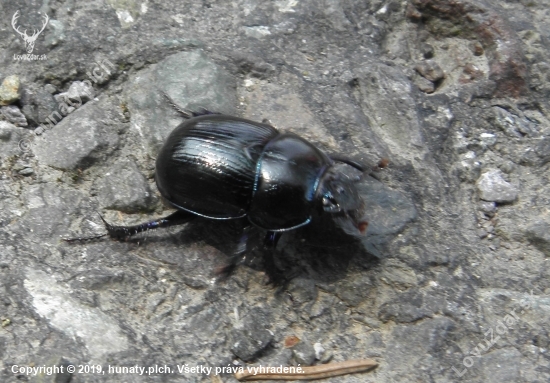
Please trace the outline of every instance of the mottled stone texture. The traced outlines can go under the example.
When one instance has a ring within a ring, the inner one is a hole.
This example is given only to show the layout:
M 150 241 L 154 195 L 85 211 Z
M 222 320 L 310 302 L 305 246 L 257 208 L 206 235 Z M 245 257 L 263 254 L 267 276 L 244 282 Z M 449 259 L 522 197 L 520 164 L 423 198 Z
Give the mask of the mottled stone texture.
M 177 368 L 313 364 L 372 357 L 381 364 L 374 371 L 334 378 L 330 382 L 524 382 L 550 382 L 548 320 L 550 316 L 550 215 L 550 53 L 548 1 L 444 0 L 374 1 L 201 1 L 110 0 L 102 2 L 2 1 L 0 24 L 0 105 L 0 144 L 0 382 L 20 382 L 236 382 L 231 373 L 216 377 Z M 148 232 L 123 243 L 106 238 L 69 244 L 61 239 L 105 234 L 101 217 L 115 224 L 135 224 L 170 214 L 173 210 L 164 206 L 155 186 L 155 160 L 160 144 L 183 119 L 167 99 L 186 109 L 204 108 L 260 121 L 267 118 L 277 129 L 298 133 L 328 153 L 340 153 L 372 167 L 385 157 L 388 167 L 364 174 L 358 185 L 369 224 L 365 237 L 354 239 L 326 216 L 281 237 L 273 262 L 290 281 L 277 288 L 266 284 L 265 252 L 260 247 L 265 232 L 246 228 L 246 220 L 215 221 L 199 219 L 186 225 Z M 12 371 L 13 366 L 62 366 L 101 365 L 107 373 L 31 375 Z M 47 59 L 24 61 L 25 43 L 10 25 L 16 10 L 20 13 L 18 24 L 29 33 L 48 15 L 51 21 L 35 43 L 34 53 Z M 108 366 L 168 366 L 174 371 L 149 375 L 108 372 Z M 218 280 L 231 255 L 246 249 L 246 258 L 227 279 Z

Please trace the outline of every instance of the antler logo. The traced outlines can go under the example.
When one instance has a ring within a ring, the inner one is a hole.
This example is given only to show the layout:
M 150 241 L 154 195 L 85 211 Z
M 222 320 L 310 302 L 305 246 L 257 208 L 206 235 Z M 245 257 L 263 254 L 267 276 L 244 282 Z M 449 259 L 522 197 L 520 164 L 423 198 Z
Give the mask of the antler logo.
M 35 42 L 38 37 L 43 31 L 48 24 L 49 18 L 46 13 L 44 15 L 44 19 L 42 28 L 38 32 L 35 28 L 31 36 L 26 34 L 27 30 L 23 32 L 19 31 L 19 26 L 16 27 L 17 19 L 20 17 L 19 10 L 15 12 L 12 18 L 12 26 L 15 31 L 22 37 L 25 43 L 27 53 L 32 53 L 33 51 Z

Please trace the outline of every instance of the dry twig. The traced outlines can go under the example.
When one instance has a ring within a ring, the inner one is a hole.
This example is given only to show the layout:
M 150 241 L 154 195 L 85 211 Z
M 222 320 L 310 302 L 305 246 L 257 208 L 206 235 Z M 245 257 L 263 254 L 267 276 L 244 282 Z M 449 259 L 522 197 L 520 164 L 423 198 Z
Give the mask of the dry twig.
M 254 375 L 254 370 L 248 370 L 234 374 L 236 378 L 241 381 L 260 380 L 314 380 L 354 373 L 366 371 L 376 367 L 379 364 L 375 361 L 370 359 L 357 359 L 359 360 L 354 360 L 307 367 L 302 367 L 302 373 L 293 372 L 289 373 L 265 373 L 259 372 Z

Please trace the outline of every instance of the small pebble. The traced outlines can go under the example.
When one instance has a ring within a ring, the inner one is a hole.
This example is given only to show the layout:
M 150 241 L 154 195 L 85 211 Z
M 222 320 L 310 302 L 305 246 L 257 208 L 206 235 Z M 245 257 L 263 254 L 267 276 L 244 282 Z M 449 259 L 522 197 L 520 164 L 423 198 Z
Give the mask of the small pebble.
M 28 167 L 23 169 L 18 172 L 19 174 L 25 176 L 29 176 L 33 174 L 34 174 L 34 172 L 33 168 Z
M 13 75 L 5 78 L 0 87 L 0 105 L 7 105 L 11 104 L 19 99 L 20 95 L 19 96 L 20 90 L 20 81 L 18 76 Z
M 434 83 L 444 78 L 445 74 L 441 68 L 435 61 L 431 60 L 426 60 L 415 65 L 415 70 L 423 77 Z
M 479 56 L 483 55 L 484 51 L 482 44 L 479 42 L 475 42 L 472 48 L 472 50 L 475 56 Z
M 500 203 L 509 203 L 515 201 L 518 196 L 518 189 L 503 179 L 504 173 L 497 169 L 492 169 L 482 174 L 476 184 L 482 200 Z
M 26 118 L 18 107 L 14 105 L 4 106 L 0 107 L 0 113 L 10 122 L 16 126 L 23 127 L 29 126 Z

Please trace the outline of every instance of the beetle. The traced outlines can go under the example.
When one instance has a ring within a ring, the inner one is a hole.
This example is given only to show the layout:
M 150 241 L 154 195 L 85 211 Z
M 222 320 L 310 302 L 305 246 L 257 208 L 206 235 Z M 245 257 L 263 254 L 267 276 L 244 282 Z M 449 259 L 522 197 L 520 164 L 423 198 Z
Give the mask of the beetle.
M 113 239 L 124 240 L 138 233 L 157 228 L 183 224 L 199 217 L 215 220 L 227 220 L 247 218 L 250 225 L 265 230 L 264 248 L 274 249 L 282 234 L 309 224 L 321 215 L 329 214 L 335 217 L 348 232 L 350 228 L 360 235 L 365 232 L 368 224 L 363 219 L 364 205 L 355 185 L 366 171 L 366 167 L 355 161 L 339 155 L 328 155 L 307 140 L 291 132 L 281 132 L 265 120 L 261 123 L 237 117 L 207 111 L 191 112 L 179 108 L 172 104 L 186 120 L 174 129 L 164 143 L 156 159 L 155 181 L 162 198 L 177 211 L 166 217 L 131 226 L 115 226 L 103 220 L 108 233 L 87 239 L 98 238 L 108 235 Z M 345 164 L 361 172 L 361 177 L 343 172 L 337 164 Z

